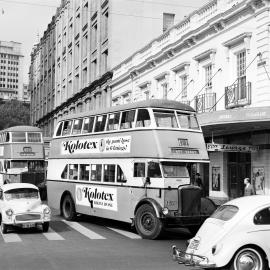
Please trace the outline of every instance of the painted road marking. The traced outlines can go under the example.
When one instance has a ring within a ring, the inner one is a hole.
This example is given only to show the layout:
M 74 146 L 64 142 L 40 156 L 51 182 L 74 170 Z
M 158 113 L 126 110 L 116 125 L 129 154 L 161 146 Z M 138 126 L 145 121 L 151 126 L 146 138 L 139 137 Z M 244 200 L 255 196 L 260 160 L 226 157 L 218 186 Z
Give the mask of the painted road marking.
M 19 236 L 19 235 L 15 233 L 11 233 L 3 234 L 1 231 L 1 234 L 3 238 L 6 243 L 17 242 L 21 242 L 22 240 Z
M 87 228 L 83 226 L 77 222 L 72 222 L 64 220 L 61 220 L 73 229 L 77 231 L 85 236 L 90 239 L 106 239 L 106 238 L 98 234 Z
M 65 240 L 60 234 L 56 233 L 53 229 L 49 228 L 49 231 L 45 233 L 42 234 L 49 240 Z
M 137 234 L 127 231 L 114 228 L 108 227 L 107 228 L 116 232 L 129 238 L 134 239 L 142 239 L 142 237 Z

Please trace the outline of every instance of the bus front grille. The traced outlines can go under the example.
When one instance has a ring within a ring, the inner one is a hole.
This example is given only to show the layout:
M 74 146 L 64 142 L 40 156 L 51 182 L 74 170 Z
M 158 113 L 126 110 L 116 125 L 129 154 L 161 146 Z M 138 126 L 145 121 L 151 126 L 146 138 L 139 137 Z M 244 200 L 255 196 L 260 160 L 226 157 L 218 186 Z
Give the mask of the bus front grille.
M 41 216 L 40 214 L 23 214 L 21 215 L 17 215 L 16 218 L 17 221 L 25 221 L 38 220 L 42 217 Z
M 191 186 L 187 187 L 179 188 L 179 209 L 181 213 L 182 216 L 200 216 L 201 200 L 201 189 L 197 187 Z

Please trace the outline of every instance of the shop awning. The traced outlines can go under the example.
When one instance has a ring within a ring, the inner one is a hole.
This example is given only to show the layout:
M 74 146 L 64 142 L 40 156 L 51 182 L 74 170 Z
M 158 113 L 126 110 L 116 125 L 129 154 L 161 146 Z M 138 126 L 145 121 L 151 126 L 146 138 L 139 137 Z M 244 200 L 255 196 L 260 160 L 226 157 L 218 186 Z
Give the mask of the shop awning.
M 198 114 L 198 119 L 203 131 L 205 137 L 211 137 L 213 133 L 215 136 L 224 135 L 254 131 L 263 130 L 270 130 L 270 107 L 253 107 L 251 108 L 241 108 L 219 111 L 210 112 Z

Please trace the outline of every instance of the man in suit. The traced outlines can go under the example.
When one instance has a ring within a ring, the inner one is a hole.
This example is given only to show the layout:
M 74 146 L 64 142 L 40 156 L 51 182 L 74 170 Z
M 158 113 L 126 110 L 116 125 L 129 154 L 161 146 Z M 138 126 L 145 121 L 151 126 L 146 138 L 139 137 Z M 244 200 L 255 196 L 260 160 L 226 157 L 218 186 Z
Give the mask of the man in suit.
M 244 195 L 245 196 L 255 195 L 255 191 L 253 186 L 252 186 L 249 178 L 245 178 L 244 181 L 245 186 Z

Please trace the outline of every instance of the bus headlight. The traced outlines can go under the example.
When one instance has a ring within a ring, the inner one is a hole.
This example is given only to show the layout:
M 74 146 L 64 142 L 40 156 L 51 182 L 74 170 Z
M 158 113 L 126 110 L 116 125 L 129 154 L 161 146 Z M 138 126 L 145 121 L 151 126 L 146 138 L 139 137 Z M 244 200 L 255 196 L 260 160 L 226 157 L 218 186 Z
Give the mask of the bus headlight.
M 10 217 L 12 216 L 14 212 L 13 211 L 12 209 L 9 209 L 5 211 L 7 216 Z
M 165 215 L 167 215 L 169 212 L 168 207 L 167 209 L 166 207 L 162 209 L 162 213 Z

